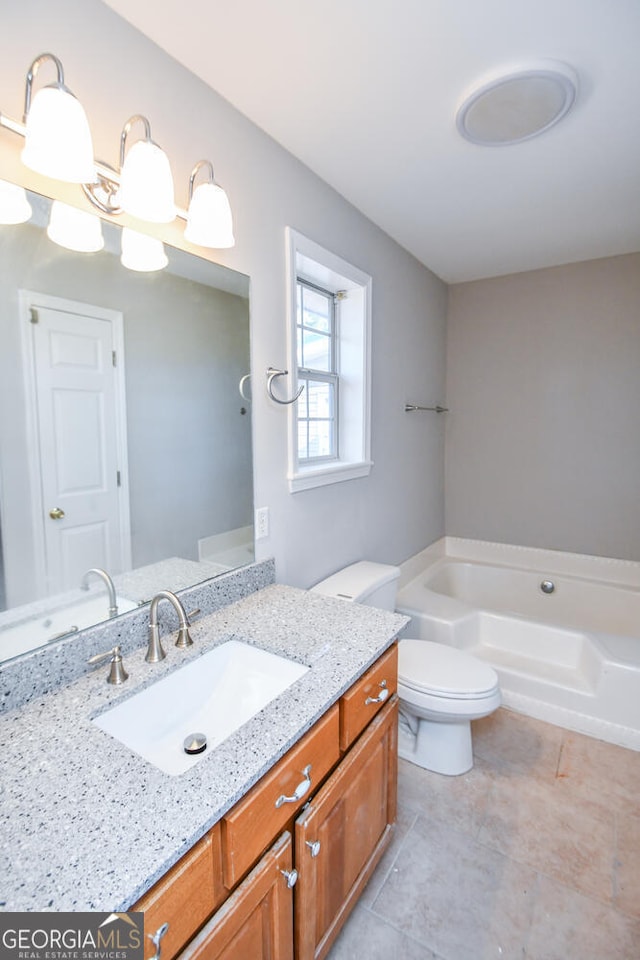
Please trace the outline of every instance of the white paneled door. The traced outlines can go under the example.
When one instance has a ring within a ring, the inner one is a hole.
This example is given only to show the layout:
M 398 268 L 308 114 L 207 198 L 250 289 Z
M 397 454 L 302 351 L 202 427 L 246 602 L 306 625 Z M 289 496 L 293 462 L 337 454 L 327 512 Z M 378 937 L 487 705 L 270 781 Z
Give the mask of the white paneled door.
M 121 314 L 79 304 L 32 296 L 28 304 L 32 369 L 32 423 L 36 427 L 31 476 L 40 478 L 40 493 L 38 509 L 44 552 L 44 592 L 49 594 L 79 587 L 83 573 L 91 567 L 102 567 L 113 575 L 131 567 L 126 464 L 126 447 L 122 367 Z

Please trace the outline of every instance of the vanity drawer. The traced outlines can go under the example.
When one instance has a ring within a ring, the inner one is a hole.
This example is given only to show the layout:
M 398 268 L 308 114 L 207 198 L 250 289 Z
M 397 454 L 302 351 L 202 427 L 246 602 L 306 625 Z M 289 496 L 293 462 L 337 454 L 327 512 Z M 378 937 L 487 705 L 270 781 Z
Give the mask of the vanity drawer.
M 216 826 L 204 837 L 153 887 L 131 909 L 144 912 L 145 940 L 145 958 L 152 957 L 156 952 L 156 948 L 148 935 L 153 935 L 163 924 L 168 923 L 168 930 L 161 940 L 161 950 L 162 960 L 170 960 L 177 955 L 228 895 L 222 883 L 220 824 Z
M 322 780 L 339 760 L 339 711 L 337 703 L 322 718 L 249 792 L 221 821 L 223 874 L 225 886 L 230 890 L 239 881 L 283 828 L 308 800 Z M 304 771 L 310 766 L 308 778 Z
M 396 642 L 392 647 L 381 656 L 369 669 L 340 699 L 340 751 L 346 751 L 381 708 L 397 690 L 398 656 L 398 646 Z M 383 693 L 388 689 L 388 695 Z

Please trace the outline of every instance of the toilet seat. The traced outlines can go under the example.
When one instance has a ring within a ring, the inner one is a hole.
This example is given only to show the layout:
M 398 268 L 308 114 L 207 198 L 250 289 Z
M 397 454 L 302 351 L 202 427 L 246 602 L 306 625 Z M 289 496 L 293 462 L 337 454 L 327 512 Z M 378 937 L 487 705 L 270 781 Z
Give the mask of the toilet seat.
M 492 667 L 460 650 L 441 643 L 412 639 L 402 639 L 399 644 L 399 658 L 398 679 L 403 686 L 418 693 L 423 693 L 431 696 L 457 700 L 480 700 L 495 696 L 499 686 L 499 679 Z

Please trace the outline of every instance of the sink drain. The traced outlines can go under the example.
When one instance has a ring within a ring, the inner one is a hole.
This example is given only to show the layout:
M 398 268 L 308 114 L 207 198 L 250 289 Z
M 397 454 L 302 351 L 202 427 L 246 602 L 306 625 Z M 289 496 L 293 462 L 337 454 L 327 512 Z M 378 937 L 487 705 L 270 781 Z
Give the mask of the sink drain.
M 185 753 L 189 755 L 194 755 L 199 754 L 205 751 L 207 747 L 207 742 L 206 735 L 199 732 L 188 734 L 188 736 L 183 740 L 183 748 Z

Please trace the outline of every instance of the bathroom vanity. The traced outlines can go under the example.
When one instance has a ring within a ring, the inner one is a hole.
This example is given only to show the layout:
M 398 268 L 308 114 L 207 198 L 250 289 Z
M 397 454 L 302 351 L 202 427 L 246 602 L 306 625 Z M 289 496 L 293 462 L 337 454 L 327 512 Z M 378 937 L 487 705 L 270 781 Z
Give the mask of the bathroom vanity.
M 161 943 L 163 959 L 170 960 L 202 928 L 183 953 L 184 958 L 260 957 L 299 958 L 323 957 L 390 840 L 396 815 L 397 749 L 397 648 L 395 644 L 335 703 L 313 727 L 132 909 L 145 911 L 145 932 Z M 154 943 L 150 940 L 146 956 L 154 956 Z
M 156 935 L 163 960 L 184 952 L 185 957 L 259 958 L 270 945 L 272 957 L 322 958 L 390 840 L 395 814 L 396 762 L 396 638 L 407 619 L 396 614 L 328 598 L 294 588 L 271 585 L 203 617 L 192 626 L 193 648 L 178 651 L 166 636 L 167 659 L 160 664 L 145 664 L 146 637 L 124 655 L 130 678 L 121 688 L 106 684 L 107 667 L 87 670 L 78 678 L 0 714 L 0 735 L 4 760 L 0 855 L 3 910 L 102 911 L 145 910 L 145 933 Z M 306 674 L 185 773 L 167 775 L 97 727 L 93 720 L 113 705 L 233 637 L 310 667 Z M 147 957 L 157 953 L 149 939 Z

